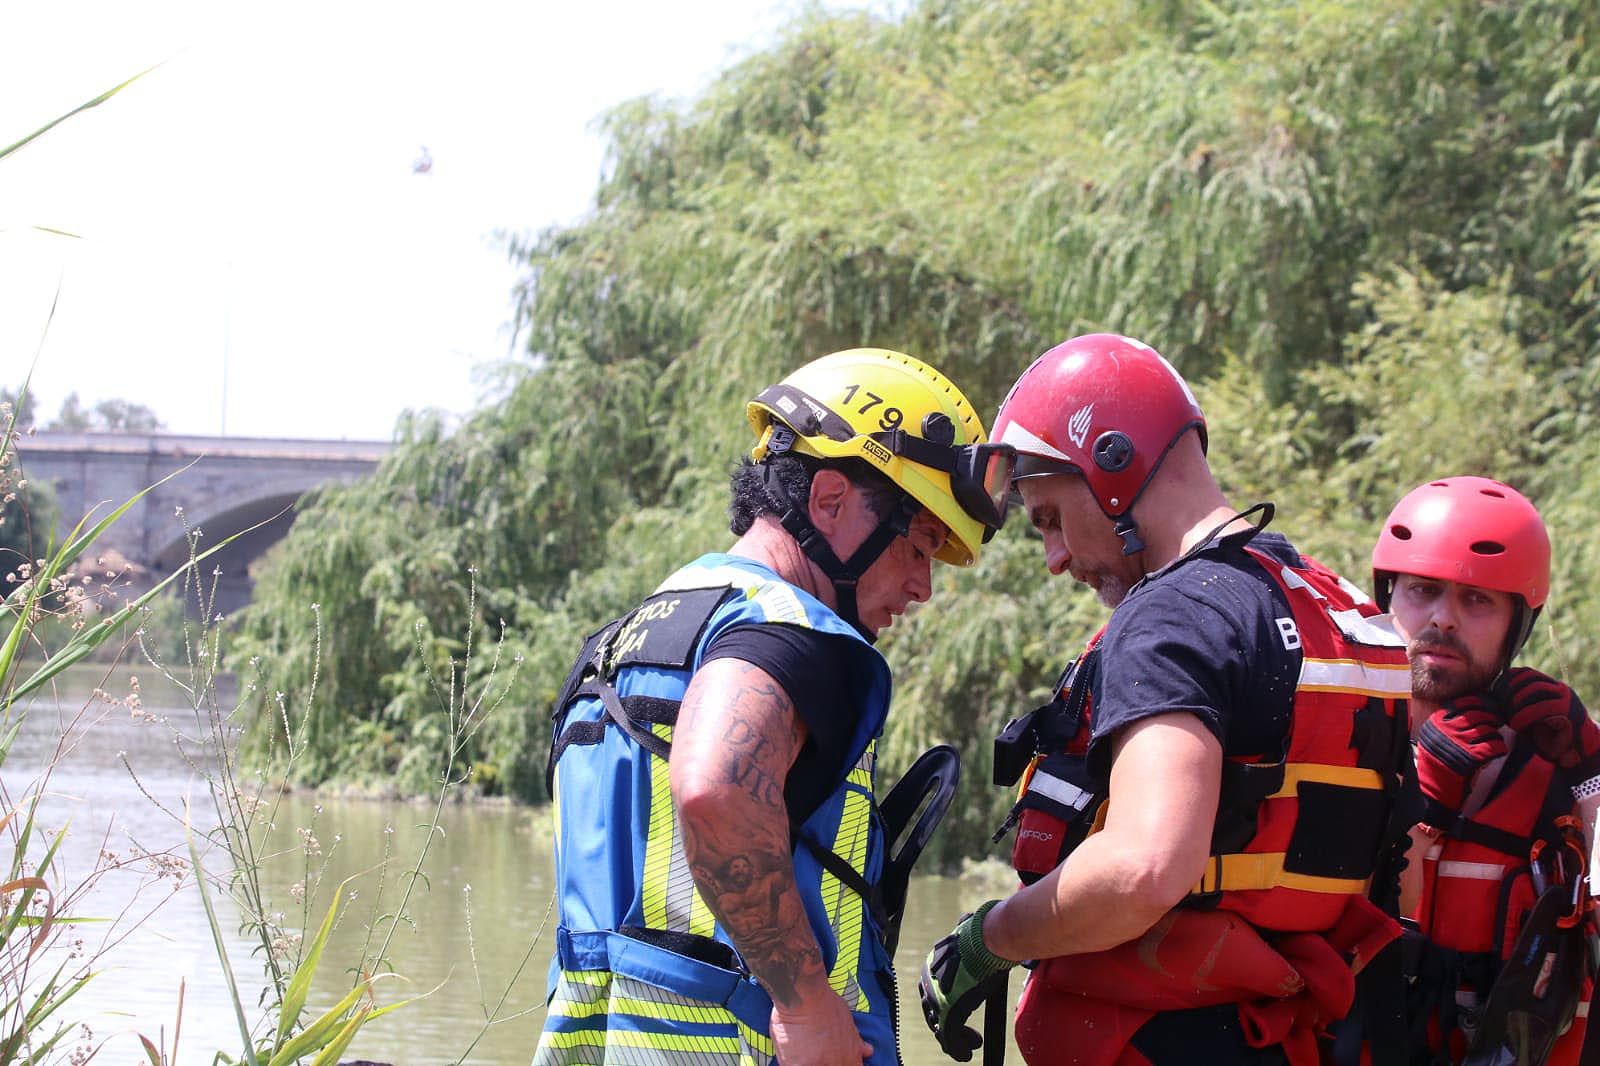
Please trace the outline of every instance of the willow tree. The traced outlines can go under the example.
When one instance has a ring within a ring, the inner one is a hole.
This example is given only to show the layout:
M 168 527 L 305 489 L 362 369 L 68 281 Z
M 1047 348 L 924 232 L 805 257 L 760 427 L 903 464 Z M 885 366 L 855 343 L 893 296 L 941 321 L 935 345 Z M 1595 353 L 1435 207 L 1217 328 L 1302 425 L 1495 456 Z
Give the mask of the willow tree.
M 987 412 L 1037 351 L 1073 333 L 1114 328 L 1157 344 L 1197 383 L 1212 423 L 1212 459 L 1237 502 L 1275 498 L 1285 532 L 1359 581 L 1377 520 L 1406 487 L 1442 472 L 1486 473 L 1525 486 L 1550 512 L 1561 556 L 1553 622 L 1586 625 L 1595 613 L 1594 495 L 1585 489 L 1600 353 L 1593 287 L 1600 246 L 1594 154 L 1600 110 L 1600 9 L 1576 2 L 1485 5 L 1464 0 L 1216 3 L 927 0 L 896 20 L 807 14 L 688 103 L 631 100 L 605 118 L 609 157 L 590 212 L 578 222 L 509 242 L 523 273 L 514 313 L 526 354 L 505 368 L 502 394 L 451 431 L 424 417 L 404 424 L 399 447 L 370 484 L 329 492 L 305 513 L 262 577 L 242 643 L 269 663 L 269 688 L 301 692 L 309 679 L 310 601 L 322 603 L 326 713 L 316 720 L 314 777 L 422 766 L 434 745 L 421 661 L 447 664 L 468 624 L 524 655 L 511 713 L 472 739 L 487 778 L 529 799 L 540 796 L 548 704 L 582 632 L 630 604 L 684 557 L 725 543 L 726 474 L 748 440 L 744 400 L 809 357 L 858 343 L 903 349 L 939 365 Z M 977 571 L 941 571 L 933 603 L 896 627 L 881 644 L 896 669 L 898 697 L 885 750 L 889 776 L 926 742 L 952 740 L 970 752 L 967 794 L 941 843 L 947 860 L 981 853 L 1007 799 L 988 786 L 988 739 L 1007 717 L 1035 704 L 1104 614 L 1083 591 L 1045 580 L 1036 545 L 1020 523 L 997 538 Z M 1533 654 L 1582 685 L 1600 681 L 1600 670 L 1544 641 Z M 482 591 L 467 619 L 467 568 Z

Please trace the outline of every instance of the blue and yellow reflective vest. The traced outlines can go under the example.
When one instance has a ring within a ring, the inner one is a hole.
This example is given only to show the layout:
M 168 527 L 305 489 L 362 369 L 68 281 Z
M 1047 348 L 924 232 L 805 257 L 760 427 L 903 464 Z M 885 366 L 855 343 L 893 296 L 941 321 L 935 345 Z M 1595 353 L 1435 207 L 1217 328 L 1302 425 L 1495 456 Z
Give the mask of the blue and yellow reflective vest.
M 669 790 L 667 758 L 678 708 L 705 649 L 729 627 L 772 623 L 806 627 L 857 642 L 874 681 L 842 715 L 852 715 L 849 771 L 818 809 L 792 828 L 797 886 L 834 988 L 852 1008 L 863 1037 L 874 1046 L 874 1066 L 897 1063 L 892 969 L 868 887 L 878 884 L 885 848 L 873 803 L 873 759 L 889 704 L 891 678 L 881 655 L 825 604 L 751 560 L 712 553 L 678 570 L 636 609 L 591 635 L 556 705 L 548 783 L 556 810 L 555 862 L 559 916 L 550 979 L 552 996 L 562 975 L 610 972 L 695 1000 L 720 1005 L 756 1034 L 768 1034 L 772 1001 L 742 967 L 737 950 L 696 889 L 683 850 Z M 551 1011 L 545 1029 L 578 1024 Z

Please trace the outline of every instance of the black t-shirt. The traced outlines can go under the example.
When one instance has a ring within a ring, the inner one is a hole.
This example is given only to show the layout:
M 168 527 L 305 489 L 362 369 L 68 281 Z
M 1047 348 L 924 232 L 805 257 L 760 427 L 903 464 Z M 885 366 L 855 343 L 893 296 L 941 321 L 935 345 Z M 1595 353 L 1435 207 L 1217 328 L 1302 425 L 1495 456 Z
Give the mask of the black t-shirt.
M 807 738 L 785 783 L 785 799 L 791 817 L 797 823 L 805 821 L 833 792 L 854 764 L 856 753 L 848 749 L 860 713 L 859 698 L 872 684 L 872 672 L 863 657 L 874 653 L 851 638 L 781 623 L 761 623 L 734 626 L 720 633 L 702 655 L 702 665 L 715 659 L 732 658 L 750 663 L 771 675 L 786 692 L 807 727 Z
M 1109 777 L 1112 737 L 1118 730 L 1145 717 L 1176 711 L 1194 713 L 1218 739 L 1226 755 L 1277 760 L 1284 756 L 1302 658 L 1300 647 L 1288 648 L 1278 620 L 1294 618 L 1281 586 L 1241 546 L 1242 537 L 1228 537 L 1138 584 L 1113 613 L 1101 643 L 1098 678 L 1092 682 L 1093 708 L 1090 766 L 1102 780 Z M 1132 1044 L 1153 1063 L 1223 1062 L 1266 1066 L 1286 1061 L 1281 1048 L 1250 1049 L 1233 1004 L 1220 1007 L 1159 1013 L 1137 1032 Z M 1291 565 L 1303 565 L 1299 555 L 1282 535 L 1262 532 L 1248 539 L 1249 546 L 1270 558 Z
M 1294 618 L 1282 588 L 1241 545 L 1242 537 L 1230 536 L 1140 582 L 1113 613 L 1100 646 L 1098 677 L 1092 684 L 1092 735 L 1089 753 L 1090 767 L 1102 780 L 1108 777 L 1112 744 L 1107 742 L 1118 730 L 1143 718 L 1175 711 L 1192 713 L 1206 725 L 1229 756 L 1280 759 L 1284 753 L 1302 656 L 1299 646 L 1287 647 L 1279 620 Z M 1282 535 L 1261 532 L 1248 540 L 1249 547 L 1288 565 L 1303 565 L 1299 555 Z

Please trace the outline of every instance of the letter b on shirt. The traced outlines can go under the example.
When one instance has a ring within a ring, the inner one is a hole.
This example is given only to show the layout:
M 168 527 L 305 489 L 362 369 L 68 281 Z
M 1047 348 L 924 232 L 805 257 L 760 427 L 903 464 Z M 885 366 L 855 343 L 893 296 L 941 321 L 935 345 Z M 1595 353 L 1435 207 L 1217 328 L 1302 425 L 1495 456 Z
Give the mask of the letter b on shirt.
M 1275 619 L 1285 649 L 1291 651 L 1301 647 L 1301 639 L 1293 617 L 1280 617 Z

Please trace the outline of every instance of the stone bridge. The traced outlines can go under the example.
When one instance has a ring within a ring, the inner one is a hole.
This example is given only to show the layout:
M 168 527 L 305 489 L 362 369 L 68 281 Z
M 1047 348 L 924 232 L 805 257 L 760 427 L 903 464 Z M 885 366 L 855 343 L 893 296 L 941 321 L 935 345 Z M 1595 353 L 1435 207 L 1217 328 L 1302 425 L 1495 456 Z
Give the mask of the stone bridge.
M 58 538 L 64 538 L 79 519 L 90 514 L 89 526 L 140 491 L 174 475 L 142 498 L 96 542 L 90 556 L 118 554 L 129 564 L 130 585 L 141 589 L 171 573 L 190 557 L 187 530 L 200 529 L 199 551 L 244 530 L 251 530 L 201 564 L 208 588 L 212 568 L 222 569 L 214 610 L 226 614 L 248 602 L 251 587 L 250 564 L 288 532 L 297 502 L 307 491 L 330 482 L 351 482 L 371 472 L 392 447 L 385 442 L 184 436 L 168 434 L 39 432 L 17 439 L 18 461 L 27 479 L 52 483 L 60 510 Z

